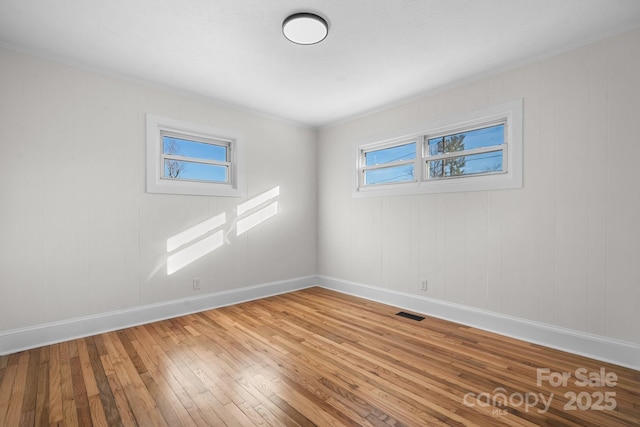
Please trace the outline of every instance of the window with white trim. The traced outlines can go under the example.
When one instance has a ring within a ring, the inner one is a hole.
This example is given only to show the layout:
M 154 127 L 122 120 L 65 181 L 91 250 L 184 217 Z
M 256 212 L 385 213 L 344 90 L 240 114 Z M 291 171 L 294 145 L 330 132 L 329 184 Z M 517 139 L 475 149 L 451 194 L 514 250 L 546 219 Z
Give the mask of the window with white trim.
M 508 170 L 507 165 L 504 161 L 507 148 L 505 141 L 506 119 L 493 123 L 486 123 L 481 126 L 463 130 L 459 130 L 454 133 L 447 132 L 439 135 L 425 135 L 424 159 L 426 167 L 425 180 L 461 177 L 465 176 L 504 173 Z
M 379 146 L 368 147 L 361 151 L 362 174 L 362 180 L 361 185 L 367 186 L 389 184 L 403 182 L 415 182 L 416 178 L 415 174 L 416 140 L 410 140 L 386 144 Z
M 243 196 L 243 165 L 241 140 L 237 135 L 231 132 L 169 118 L 148 114 L 147 119 L 147 191 L 153 193 L 228 196 Z
M 484 190 L 514 188 L 522 188 L 522 99 L 443 119 L 392 134 L 387 138 L 372 138 L 362 141 L 356 146 L 356 172 L 354 197 Z

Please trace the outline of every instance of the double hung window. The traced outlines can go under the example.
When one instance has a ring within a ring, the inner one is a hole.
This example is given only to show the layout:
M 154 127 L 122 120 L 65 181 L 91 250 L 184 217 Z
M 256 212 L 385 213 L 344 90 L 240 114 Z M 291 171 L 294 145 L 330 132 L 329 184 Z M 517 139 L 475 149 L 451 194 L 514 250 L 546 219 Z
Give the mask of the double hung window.
M 378 148 L 362 149 L 362 184 L 366 186 L 403 182 L 416 182 L 415 170 L 416 140 L 395 143 Z
M 242 143 L 239 136 L 231 132 L 159 116 L 147 115 L 147 192 L 154 193 L 226 196 L 243 196 L 244 173 L 242 153 Z
M 162 151 L 161 158 L 163 166 L 162 179 L 223 183 L 230 183 L 231 162 L 229 157 L 232 140 L 205 138 L 193 136 L 188 136 L 173 132 L 161 131 L 162 139 Z
M 505 134 L 506 124 L 504 120 L 494 124 L 485 124 L 478 128 L 437 135 L 429 135 L 425 136 L 424 158 L 426 167 L 425 180 L 429 180 L 501 173 L 507 172 L 507 165 L 505 161 L 507 146 L 505 142 Z

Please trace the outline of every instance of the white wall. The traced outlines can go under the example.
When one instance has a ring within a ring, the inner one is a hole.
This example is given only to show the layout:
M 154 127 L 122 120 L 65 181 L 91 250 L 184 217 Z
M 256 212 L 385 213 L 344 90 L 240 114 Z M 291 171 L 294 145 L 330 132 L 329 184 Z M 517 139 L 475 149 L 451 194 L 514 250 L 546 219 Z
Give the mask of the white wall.
M 636 131 L 640 110 L 640 28 L 589 46 L 318 131 L 201 98 L 106 76 L 0 49 L 0 151 L 4 159 L 0 184 L 0 333 L 7 331 L 223 291 L 317 274 L 419 295 L 420 279 L 429 279 L 429 297 L 640 344 L 640 197 L 637 160 L 640 156 L 640 142 Z M 524 98 L 525 157 L 523 190 L 351 199 L 352 157 L 356 140 L 517 98 Z M 280 185 L 280 214 L 242 236 L 229 235 L 229 243 L 173 275 L 166 276 L 166 238 L 225 211 L 231 221 L 235 206 L 243 199 L 145 194 L 145 113 L 163 115 L 243 133 L 248 147 L 248 198 Z M 191 290 L 191 277 L 201 277 L 202 291 Z
M 598 43 L 452 89 L 322 129 L 319 134 L 319 218 L 318 266 L 320 275 L 425 296 L 419 289 L 421 279 L 428 279 L 428 297 L 640 344 L 640 200 L 639 179 L 640 139 L 637 132 L 640 116 L 640 28 Z M 524 98 L 524 188 L 512 190 L 352 199 L 351 191 L 354 146 L 357 140 L 517 98 Z
M 196 97 L 101 75 L 6 50 L 0 49 L 0 152 L 3 158 L 0 182 L 0 332 L 106 312 L 316 274 L 316 130 Z M 226 229 L 231 227 L 236 205 L 246 199 L 146 194 L 145 189 L 145 113 L 156 114 L 238 132 L 244 136 L 247 150 L 248 198 L 280 185 L 279 214 L 238 238 L 232 231 L 225 245 L 169 277 L 166 273 L 166 238 L 225 211 L 229 220 Z M 201 277 L 201 291 L 192 291 L 191 278 Z

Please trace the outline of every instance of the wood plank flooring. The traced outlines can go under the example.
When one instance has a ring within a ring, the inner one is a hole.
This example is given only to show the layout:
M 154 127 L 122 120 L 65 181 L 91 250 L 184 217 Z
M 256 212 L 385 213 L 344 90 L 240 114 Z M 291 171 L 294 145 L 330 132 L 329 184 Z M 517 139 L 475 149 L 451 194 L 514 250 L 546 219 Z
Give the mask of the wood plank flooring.
M 576 356 L 429 317 L 419 322 L 398 316 L 396 308 L 316 287 L 265 299 L 53 345 L 0 357 L 0 426 L 258 426 L 433 426 L 437 425 L 528 426 L 640 426 L 640 372 Z M 572 374 L 565 386 L 553 383 L 564 372 Z M 537 368 L 549 370 L 538 386 Z M 588 387 L 581 379 L 591 376 Z

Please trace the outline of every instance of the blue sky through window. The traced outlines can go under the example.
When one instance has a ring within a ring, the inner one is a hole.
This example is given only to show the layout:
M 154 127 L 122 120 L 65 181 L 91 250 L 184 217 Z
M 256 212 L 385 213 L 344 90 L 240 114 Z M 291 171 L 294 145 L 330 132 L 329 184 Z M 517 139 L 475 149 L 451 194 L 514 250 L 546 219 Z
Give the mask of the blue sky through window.
M 370 151 L 365 153 L 365 166 L 379 165 L 404 160 L 410 160 L 415 158 L 415 142 L 406 144 L 372 151 Z
M 378 169 L 374 169 L 365 171 L 365 185 L 369 185 L 399 182 L 414 181 L 414 166 L 412 162 L 411 164 Z
M 223 161 L 227 161 L 227 147 L 222 145 L 217 145 L 168 136 L 164 135 L 163 138 L 163 152 L 166 154 L 172 154 L 201 159 Z
M 178 156 L 187 157 L 195 161 L 171 159 L 164 159 L 164 178 L 223 183 L 229 181 L 229 172 L 227 166 L 202 163 L 195 160 L 212 160 L 222 162 L 226 162 L 228 158 L 228 147 L 224 145 L 219 145 L 164 135 L 162 139 L 163 143 L 163 153 Z
M 415 159 L 416 151 L 416 141 L 406 144 L 370 151 L 364 153 L 365 161 L 365 166 L 372 166 L 390 164 L 401 161 Z M 415 177 L 414 174 L 414 163 L 399 165 L 376 169 L 366 170 L 364 178 L 366 185 L 380 184 L 398 182 L 413 181 Z
M 390 165 L 386 167 L 364 169 L 364 185 L 370 185 L 412 181 L 416 180 L 413 161 L 409 164 L 391 165 L 396 162 L 415 159 L 417 141 L 365 152 L 364 157 L 365 167 Z M 494 125 L 427 139 L 427 148 L 430 156 L 435 156 L 455 152 L 504 145 L 505 124 L 501 123 Z M 502 171 L 503 167 L 503 154 L 502 150 L 472 154 L 428 162 L 429 168 L 429 177 L 434 178 L 439 178 L 464 175 L 470 175 Z M 444 139 L 448 141 L 456 137 L 463 137 L 462 142 L 458 144 L 444 143 Z
M 461 132 L 428 139 L 428 146 L 429 154 L 433 156 L 465 150 L 503 145 L 505 124 L 499 124 L 465 132 Z M 503 167 L 503 151 L 495 151 L 486 153 L 474 154 L 430 162 L 429 174 L 430 178 L 437 178 L 464 175 L 469 175 L 501 171 Z M 464 136 L 463 143 L 459 145 L 443 143 L 443 140 Z M 457 162 L 465 165 L 457 168 L 451 166 Z
M 180 161 L 165 159 L 165 176 L 179 179 L 212 182 L 227 182 L 227 167 L 218 165 L 214 165 L 202 163 Z M 178 176 L 171 176 L 170 168 L 172 162 L 174 166 L 180 166 L 180 172 Z
M 465 132 L 461 132 L 444 136 L 446 138 L 459 135 L 464 135 L 464 150 L 500 145 L 504 144 L 504 124 L 500 124 L 494 126 L 473 130 Z M 442 144 L 438 144 L 442 141 L 443 136 L 434 138 L 430 138 L 428 141 L 430 155 L 437 155 L 455 151 L 447 149 L 447 147 L 443 150 Z
M 454 157 L 443 160 L 433 161 L 429 162 L 429 178 L 439 178 L 457 176 L 464 176 L 492 172 L 502 171 L 503 155 L 502 151 L 490 152 Z M 455 174 L 455 168 L 451 166 L 454 162 L 458 162 L 464 160 L 464 166 L 461 173 Z

